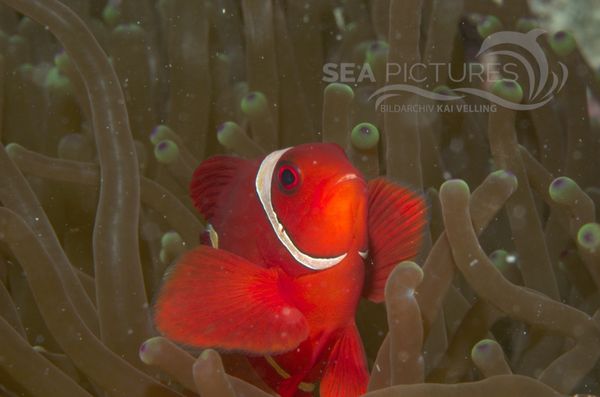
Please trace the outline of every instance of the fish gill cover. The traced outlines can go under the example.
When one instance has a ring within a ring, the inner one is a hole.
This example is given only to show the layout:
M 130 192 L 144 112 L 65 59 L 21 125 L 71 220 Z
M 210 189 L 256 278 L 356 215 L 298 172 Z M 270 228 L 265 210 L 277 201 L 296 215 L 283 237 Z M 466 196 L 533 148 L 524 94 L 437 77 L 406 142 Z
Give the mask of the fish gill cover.
M 273 395 L 249 367 L 237 364 L 230 354 L 209 349 L 199 352 L 159 336 L 153 325 L 152 307 L 163 278 L 180 255 L 195 246 L 206 226 L 193 207 L 187 188 L 198 163 L 216 153 L 254 159 L 278 149 L 309 142 L 336 142 L 368 180 L 383 175 L 426 195 L 431 215 L 420 256 L 397 265 L 386 282 L 383 305 L 360 301 L 356 321 L 365 346 L 370 374 L 366 396 L 479 396 L 600 394 L 600 226 L 595 215 L 600 199 L 600 83 L 571 31 L 543 32 L 525 1 L 414 0 L 344 1 L 213 0 L 108 1 L 2 0 L 0 10 L 0 394 L 11 396 L 264 396 Z M 208 239 L 215 247 L 223 237 L 209 228 Z M 298 388 L 297 395 L 310 395 L 310 384 Z

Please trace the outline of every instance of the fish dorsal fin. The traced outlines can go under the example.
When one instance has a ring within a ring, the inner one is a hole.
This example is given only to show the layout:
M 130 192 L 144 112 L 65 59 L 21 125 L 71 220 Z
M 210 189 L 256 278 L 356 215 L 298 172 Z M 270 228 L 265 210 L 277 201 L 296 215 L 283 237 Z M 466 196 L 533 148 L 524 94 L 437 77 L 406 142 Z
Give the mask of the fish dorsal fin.
M 417 254 L 420 248 L 427 216 L 427 209 L 424 199 L 418 194 L 407 188 L 398 185 L 381 178 L 376 178 L 368 183 L 368 211 L 369 263 L 364 292 L 364 296 L 375 302 L 383 302 L 385 282 L 393 269 L 400 262 L 414 258 Z
M 232 181 L 238 174 L 240 170 L 249 161 L 231 156 L 214 156 L 202 162 L 195 171 L 189 186 L 190 192 L 194 205 L 203 216 L 209 220 L 213 217 L 222 192 L 226 187 L 231 185 Z
M 197 347 L 208 347 L 259 354 L 274 354 L 286 352 L 298 346 L 308 335 L 308 326 L 304 316 L 281 291 L 290 291 L 292 280 L 278 269 L 265 269 L 227 251 L 201 245 L 183 256 L 168 274 L 155 305 L 155 324 L 164 335 L 177 342 Z

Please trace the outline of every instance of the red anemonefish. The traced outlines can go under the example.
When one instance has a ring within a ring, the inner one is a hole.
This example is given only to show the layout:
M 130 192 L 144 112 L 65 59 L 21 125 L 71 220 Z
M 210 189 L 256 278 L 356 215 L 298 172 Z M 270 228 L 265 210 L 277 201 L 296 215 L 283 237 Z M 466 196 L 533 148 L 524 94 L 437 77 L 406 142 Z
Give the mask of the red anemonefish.
M 310 396 L 318 381 L 320 397 L 356 397 L 366 392 L 368 375 L 364 351 L 354 320 L 356 307 L 361 295 L 381 303 L 386 279 L 395 264 L 417 255 L 426 219 L 426 207 L 422 198 L 407 189 L 379 177 L 367 183 L 339 146 L 332 144 L 306 144 L 276 151 L 259 160 L 248 160 L 226 156 L 216 156 L 204 161 L 195 171 L 190 187 L 195 206 L 210 224 L 212 237 L 218 236 L 218 248 L 202 245 L 185 254 L 169 273 L 156 301 L 155 320 L 157 327 L 163 334 L 177 342 L 197 347 L 208 347 L 244 353 L 260 377 L 282 397 Z

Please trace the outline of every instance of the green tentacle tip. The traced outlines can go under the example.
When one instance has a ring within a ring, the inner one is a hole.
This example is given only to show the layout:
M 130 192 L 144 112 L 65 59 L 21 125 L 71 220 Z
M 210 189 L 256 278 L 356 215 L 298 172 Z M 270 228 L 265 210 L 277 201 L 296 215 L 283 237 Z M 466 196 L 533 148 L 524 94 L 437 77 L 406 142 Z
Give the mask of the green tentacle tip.
M 354 91 L 349 85 L 341 83 L 331 83 L 324 89 L 324 94 L 327 95 L 332 94 L 338 96 L 344 96 L 350 99 L 354 98 Z
M 512 102 L 516 103 L 520 103 L 523 98 L 523 90 L 520 84 L 513 80 L 502 79 L 496 81 L 492 86 L 491 90 L 493 94 Z
M 584 248 L 594 253 L 600 246 L 600 224 L 596 223 L 589 223 L 582 226 L 579 230 L 577 236 L 577 240 L 580 245 Z
M 423 270 L 419 265 L 414 262 L 410 261 L 403 261 L 397 265 L 397 268 L 401 270 L 407 270 L 413 272 L 418 277 L 414 280 L 416 283 L 416 285 L 420 284 L 424 276 Z
M 476 343 L 473 347 L 471 351 L 471 356 L 473 360 L 477 361 L 477 359 L 487 357 L 492 351 L 493 347 L 498 343 L 493 340 L 489 339 L 483 339 Z
M 106 25 L 111 26 L 115 26 L 119 21 L 121 17 L 121 14 L 119 9 L 110 3 L 106 5 L 106 6 L 102 11 L 102 19 L 105 23 Z
M 371 150 L 377 147 L 380 139 L 380 135 L 379 131 L 376 126 L 370 123 L 365 122 L 357 124 L 352 130 L 351 135 L 351 143 L 356 149 L 365 151 L 367 150 Z
M 518 185 L 518 179 L 515 174 L 509 171 L 505 170 L 496 170 L 491 173 L 491 175 L 500 179 L 507 180 L 509 180 L 512 185 L 513 183 L 515 190 Z
M 445 191 L 460 190 L 462 194 L 463 193 L 470 193 L 470 189 L 468 183 L 465 181 L 461 179 L 451 179 L 442 183 L 442 184 L 440 188 L 440 194 L 441 194 Z
M 169 164 L 175 161 L 179 156 L 179 149 L 177 144 L 171 140 L 166 139 L 161 141 L 155 145 L 154 152 L 156 159 L 161 163 L 165 164 Z
M 501 169 L 491 172 L 491 175 L 501 178 L 514 178 L 515 176 L 512 172 L 504 170 L 505 169 Z
M 165 125 L 157 125 L 150 134 L 150 139 L 151 143 L 155 145 L 159 143 L 160 141 L 169 139 L 173 141 L 175 134 L 173 130 L 169 127 Z
M 212 349 L 208 348 L 210 349 L 207 349 L 203 350 L 199 356 L 199 359 L 203 361 L 206 361 L 215 357 L 216 356 L 216 352 Z
M 54 65 L 64 72 L 66 68 L 70 67 L 71 62 L 69 57 L 67 53 L 65 51 L 61 51 L 55 55 L 54 58 Z
M 369 44 L 366 49 L 366 63 L 372 63 L 376 59 L 387 54 L 389 50 L 389 45 L 387 42 L 379 40 L 380 41 L 375 41 Z
M 489 257 L 492 262 L 497 268 L 501 268 L 506 265 L 507 261 L 506 260 L 508 254 L 507 250 L 499 249 L 491 253 Z
M 154 337 L 147 340 L 140 345 L 139 350 L 139 357 L 141 361 L 148 365 L 153 364 L 154 360 L 156 354 L 160 348 L 161 341 L 162 337 Z
M 168 231 L 162 236 L 161 241 L 161 245 L 163 248 L 174 247 L 178 247 L 183 245 L 183 241 L 181 237 L 178 232 L 172 231 Z
M 9 156 L 13 156 L 17 154 L 20 151 L 24 149 L 22 145 L 13 142 L 6 145 L 5 148 L 6 151 Z
M 46 76 L 45 82 L 45 86 L 50 89 L 57 90 L 70 90 L 70 83 L 69 79 L 65 76 L 61 74 L 59 68 L 55 66 L 51 68 L 48 72 Z
M 412 261 L 403 261 L 398 264 L 397 267 L 403 269 L 411 269 L 422 273 L 422 269 L 419 265 Z
M 578 187 L 577 183 L 572 179 L 566 176 L 562 176 L 557 178 L 552 181 L 549 187 L 549 194 L 553 201 L 564 204 L 568 204 L 573 198 L 573 194 L 577 191 Z
M 241 132 L 241 128 L 236 122 L 228 121 L 221 124 L 217 127 L 217 139 L 221 145 L 227 147 L 231 145 L 233 140 L 235 140 L 236 135 Z
M 492 15 L 488 15 L 479 20 L 477 24 L 477 31 L 481 37 L 485 38 L 492 34 L 502 30 L 502 24 L 498 17 Z
M 241 110 L 245 115 L 249 115 L 258 114 L 267 110 L 268 103 L 266 97 L 262 92 L 254 91 L 249 93 L 242 99 L 241 104 Z
M 574 37 L 572 33 L 567 31 L 559 31 L 549 37 L 549 43 L 552 49 L 557 55 L 562 56 L 567 56 L 576 49 L 576 42 Z
M 125 24 L 120 24 L 114 28 L 114 33 L 121 34 L 136 34 L 144 31 L 144 29 L 139 25 L 135 23 L 129 23 Z
M 539 24 L 537 20 L 533 18 L 525 17 L 521 17 L 517 22 L 516 27 L 517 31 L 524 33 L 526 33 L 530 31 L 539 27 Z
M 513 269 L 519 269 L 518 260 L 516 254 L 508 252 L 502 249 L 498 249 L 490 254 L 489 258 L 495 267 L 502 273 L 506 275 Z

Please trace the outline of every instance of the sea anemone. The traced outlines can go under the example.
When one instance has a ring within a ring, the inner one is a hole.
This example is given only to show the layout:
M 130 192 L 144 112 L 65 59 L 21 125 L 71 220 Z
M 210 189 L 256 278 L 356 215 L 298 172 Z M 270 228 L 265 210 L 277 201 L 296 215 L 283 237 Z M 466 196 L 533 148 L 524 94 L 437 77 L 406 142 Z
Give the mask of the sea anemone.
M 319 141 L 338 143 L 368 179 L 383 174 L 425 194 L 429 201 L 430 219 L 421 256 L 399 264 L 387 280 L 384 305 L 360 303 L 356 321 L 365 343 L 371 374 L 367 396 L 559 396 L 600 392 L 600 229 L 595 212 L 600 200 L 600 122 L 590 122 L 588 102 L 600 100 L 600 82 L 569 32 L 539 33 L 526 1 L 412 0 L 348 1 L 214 0 L 109 1 L 2 0 L 0 12 L 0 392 L 9 396 L 178 396 L 267 396 L 271 394 L 247 368 L 228 368 L 228 355 L 211 350 L 189 351 L 158 335 L 151 321 L 151 305 L 166 269 L 182 252 L 197 244 L 205 223 L 194 211 L 186 188 L 197 164 L 217 152 L 253 158 L 280 147 Z M 494 54 L 478 52 L 504 32 L 519 33 L 535 42 L 550 67 L 547 81 L 526 80 L 531 53 L 503 42 Z M 421 66 L 411 87 L 381 99 L 384 108 L 373 105 L 380 88 L 408 84 L 397 66 L 448 64 L 448 74 Z M 455 76 L 467 68 L 493 76 L 509 56 L 527 60 L 493 83 L 488 79 L 457 82 Z M 328 66 L 357 65 L 332 81 L 323 80 Z

